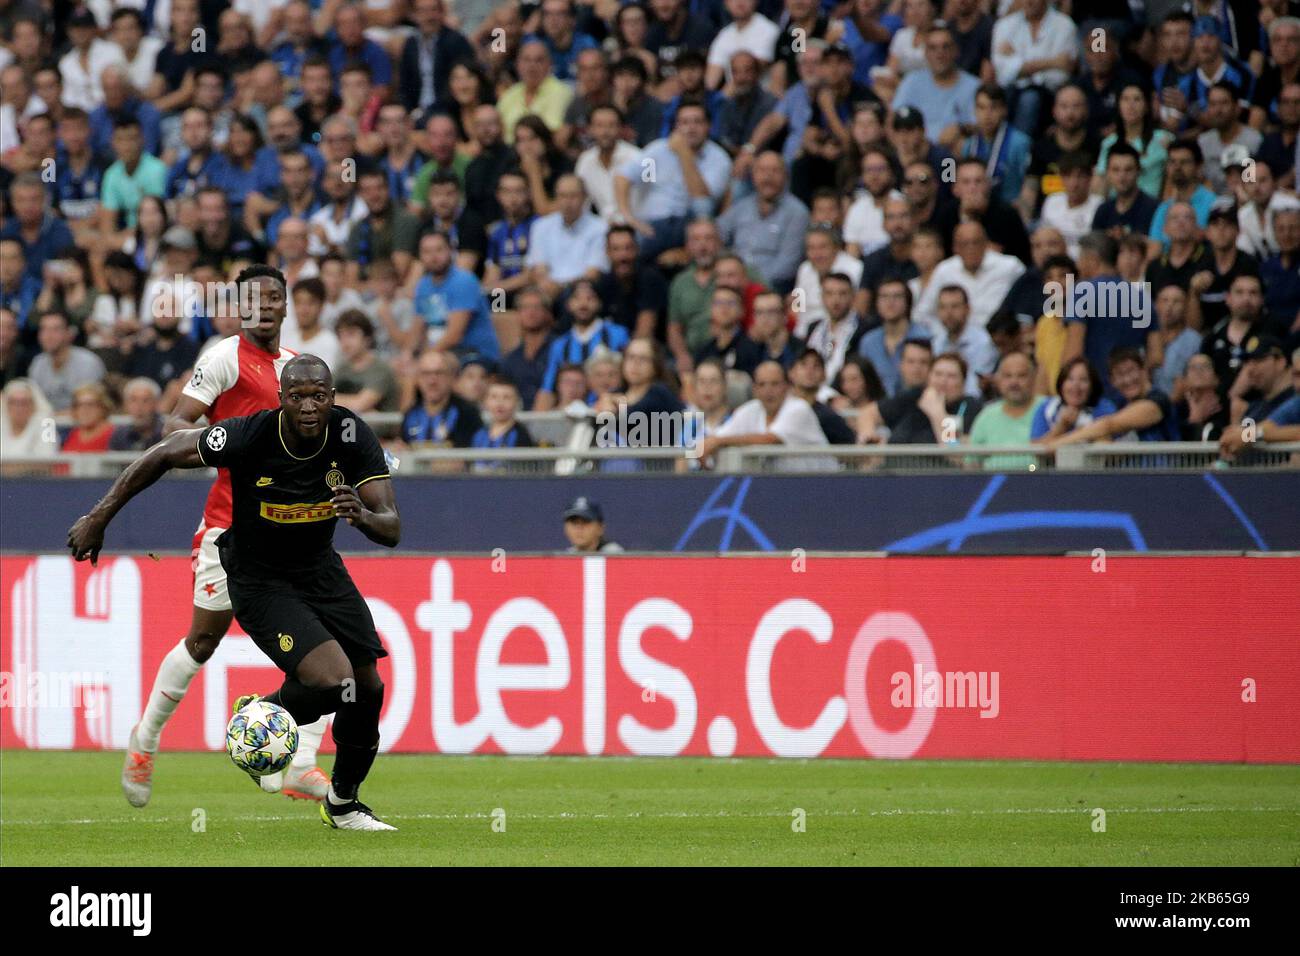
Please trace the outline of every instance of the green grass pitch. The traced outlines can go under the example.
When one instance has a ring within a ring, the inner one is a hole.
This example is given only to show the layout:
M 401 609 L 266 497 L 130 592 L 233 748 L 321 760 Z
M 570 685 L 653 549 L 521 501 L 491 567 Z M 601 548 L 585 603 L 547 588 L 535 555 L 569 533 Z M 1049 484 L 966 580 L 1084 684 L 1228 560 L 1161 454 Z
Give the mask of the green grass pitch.
M 137 865 L 261 865 L 276 857 L 312 865 L 803 865 L 1300 865 L 1300 766 L 1087 763 L 470 757 L 381 755 L 362 796 L 399 833 L 338 833 L 322 826 L 315 805 L 260 793 L 220 754 L 164 753 L 158 758 L 153 799 L 143 811 L 127 806 L 117 786 L 122 757 L 115 753 L 0 752 L 0 865 L 110 866 Z M 1105 833 L 1094 830 L 1094 808 L 1105 809 Z

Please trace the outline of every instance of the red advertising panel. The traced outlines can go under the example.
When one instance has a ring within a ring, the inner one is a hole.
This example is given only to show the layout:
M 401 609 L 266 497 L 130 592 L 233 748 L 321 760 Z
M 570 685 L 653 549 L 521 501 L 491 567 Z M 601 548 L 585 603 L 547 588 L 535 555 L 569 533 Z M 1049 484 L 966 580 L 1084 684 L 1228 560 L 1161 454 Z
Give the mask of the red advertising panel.
M 813 556 L 789 558 L 498 558 L 366 557 L 347 561 L 391 656 L 380 664 L 388 690 L 381 728 L 384 749 L 407 752 L 1300 762 L 1300 558 L 837 558 Z M 122 748 L 146 700 L 157 665 L 189 628 L 191 585 L 188 560 L 106 557 L 96 570 L 61 556 L 0 558 L 1 745 L 30 748 Z M 164 749 L 220 749 L 231 700 L 241 692 L 274 690 L 279 674 L 236 626 L 194 681 L 163 736 Z

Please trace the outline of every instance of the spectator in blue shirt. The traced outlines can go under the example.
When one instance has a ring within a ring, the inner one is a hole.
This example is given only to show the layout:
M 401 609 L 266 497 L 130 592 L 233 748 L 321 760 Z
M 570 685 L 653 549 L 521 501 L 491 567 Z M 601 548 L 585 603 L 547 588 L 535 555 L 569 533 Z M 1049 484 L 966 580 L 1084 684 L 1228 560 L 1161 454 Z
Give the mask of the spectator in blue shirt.
M 534 410 L 548 410 L 555 407 L 557 374 L 561 366 L 583 363 L 600 349 L 618 353 L 628 344 L 630 337 L 626 328 L 601 317 L 602 304 L 594 284 L 587 280 L 580 280 L 574 284 L 565 305 L 572 322 L 571 328 L 552 342 L 545 373 L 534 403 Z
M 1300 310 L 1300 208 L 1281 208 L 1274 215 L 1273 226 L 1279 249 L 1278 253 L 1264 260 L 1260 266 L 1260 277 L 1264 287 L 1265 299 L 1269 314 L 1279 327 L 1279 331 L 1290 330 Z
M 195 107 L 186 110 L 181 119 L 181 137 L 186 150 L 169 170 L 165 194 L 168 199 L 193 196 L 201 189 L 215 183 L 217 170 L 221 163 L 221 156 L 213 147 L 211 115 L 203 109 Z
M 962 141 L 959 156 L 975 158 L 987 163 L 991 181 L 996 195 L 1003 204 L 1012 205 L 1018 201 L 1031 158 L 1032 142 L 1028 136 L 1008 122 L 1008 104 L 1005 91 L 994 83 L 981 86 L 975 95 L 975 130 Z
M 598 49 L 599 45 L 593 37 L 575 29 L 576 15 L 572 0 L 544 0 L 541 4 L 541 24 L 538 33 L 526 36 L 523 42 L 538 41 L 545 45 L 550 55 L 553 75 L 564 82 L 573 83 L 576 79 L 576 55 L 587 49 Z
M 1168 148 L 1167 174 L 1170 197 L 1164 200 L 1157 209 L 1151 223 L 1150 236 L 1168 250 L 1170 241 L 1165 229 L 1165 220 L 1171 206 L 1176 202 L 1189 202 L 1194 209 L 1198 225 L 1203 228 L 1207 225 L 1210 210 L 1218 195 L 1203 185 L 1201 171 L 1204 155 L 1195 140 L 1172 142 Z
M 255 121 L 240 113 L 232 121 L 229 136 L 225 150 L 221 153 L 212 173 L 212 183 L 226 193 L 233 214 L 237 219 L 242 217 L 243 207 L 248 195 L 256 191 L 256 174 L 255 163 L 257 152 L 262 148 L 263 142 L 260 130 Z
M 500 350 L 486 302 L 474 275 L 453 264 L 454 251 L 447 234 L 432 231 L 421 238 L 419 246 L 419 259 L 425 271 L 414 289 L 414 306 L 417 313 L 425 322 L 428 345 L 438 350 L 473 351 L 492 360 L 500 357 Z
M 1116 411 L 1057 437 L 1044 439 L 1041 444 L 1053 449 L 1065 444 L 1093 442 L 1100 440 L 1137 440 L 1147 442 L 1175 442 L 1181 439 L 1178 418 L 1170 397 L 1152 386 L 1142 351 L 1133 347 L 1118 347 L 1108 357 L 1111 389 L 1119 396 Z
M 327 55 L 328 49 L 325 43 L 315 34 L 312 21 L 312 5 L 305 0 L 289 0 L 282 12 L 283 41 L 271 49 L 270 58 L 280 70 L 290 91 L 290 101 L 293 106 L 301 100 L 300 82 L 303 65 L 310 57 Z
M 858 353 L 871 363 L 888 395 L 896 395 L 902 388 L 915 386 L 918 382 L 906 382 L 901 374 L 901 363 L 905 346 L 910 342 L 922 341 L 927 355 L 932 354 L 929 330 L 913 324 L 910 317 L 913 304 L 911 292 L 906 281 L 900 278 L 890 278 L 881 283 L 874 298 L 875 310 L 881 324 L 867 332 L 860 340 Z
M 385 97 L 392 84 L 392 66 L 390 58 L 382 46 L 364 36 L 364 10 L 361 4 L 349 3 L 339 8 L 334 21 L 334 38 L 331 44 L 328 57 L 332 75 L 337 79 L 342 73 L 345 66 L 353 60 L 359 60 L 369 68 L 376 95 Z
M 852 0 L 843 21 L 844 27 L 843 42 L 852 50 L 855 67 L 854 81 L 867 86 L 871 81 L 871 70 L 876 67 L 884 66 L 888 57 L 890 43 L 895 33 L 904 26 L 902 17 L 892 13 L 884 12 L 888 5 L 884 0 Z
M 976 93 L 980 84 L 977 78 L 957 68 L 957 42 L 951 28 L 937 21 L 927 34 L 925 42 L 927 69 L 910 71 L 900 82 L 892 104 L 894 111 L 904 106 L 913 106 L 924 116 L 927 138 L 952 148 L 959 142 L 962 125 L 974 125 L 976 118 L 974 109 Z
M 135 96 L 131 88 L 129 75 L 125 67 L 115 63 L 104 69 L 101 80 L 104 96 L 103 103 L 90 114 L 91 134 L 91 146 L 97 153 L 112 155 L 112 133 L 115 126 L 124 118 L 131 117 L 139 121 L 145 151 L 158 156 L 161 140 L 161 114 L 152 104 Z
M 1227 82 L 1236 88 L 1243 108 L 1247 107 L 1254 94 L 1255 77 L 1247 65 L 1225 51 L 1219 31 L 1219 22 L 1213 16 L 1204 15 L 1196 17 L 1193 27 L 1193 57 L 1197 68 L 1181 79 L 1178 88 L 1187 100 L 1189 115 L 1198 120 L 1205 107 L 1209 89 L 1216 82 Z
M 623 217 L 643 237 L 641 255 L 647 261 L 654 261 L 661 252 L 684 246 L 686 224 L 691 217 L 709 217 L 726 194 L 730 179 L 732 162 L 725 150 L 708 139 L 709 121 L 705 106 L 697 103 L 685 103 L 678 109 L 674 135 L 649 144 L 642 156 L 616 172 L 614 179 L 615 197 Z M 639 191 L 640 203 L 635 215 L 632 210 L 633 183 Z M 646 181 L 645 170 L 654 170 L 653 178 Z
M 1031 439 L 1036 442 L 1054 439 L 1075 429 L 1086 427 L 1096 420 L 1116 411 L 1114 403 L 1104 395 L 1104 386 L 1098 373 L 1085 358 L 1079 356 L 1062 365 L 1055 382 L 1055 394 L 1037 407 L 1031 426 Z
M 26 271 L 26 261 L 21 241 L 15 237 L 0 238 L 0 307 L 13 313 L 16 318 L 18 327 L 27 331 L 26 339 L 35 340 L 35 323 L 31 322 L 33 306 L 41 291 L 41 280 Z
M 39 281 L 46 261 L 55 257 L 65 249 L 74 245 L 74 238 L 67 224 L 48 211 L 49 196 L 39 172 L 25 172 L 16 177 L 10 187 L 9 197 L 13 215 L 0 229 L 0 239 L 16 239 L 22 246 L 27 274 Z
M 489 378 L 483 405 L 488 418 L 471 439 L 471 448 L 519 448 L 534 447 L 536 443 L 525 425 L 517 421 L 517 413 L 520 407 L 520 394 L 514 382 L 506 377 L 495 375 Z M 502 466 L 503 462 L 476 462 L 474 471 L 493 470 Z

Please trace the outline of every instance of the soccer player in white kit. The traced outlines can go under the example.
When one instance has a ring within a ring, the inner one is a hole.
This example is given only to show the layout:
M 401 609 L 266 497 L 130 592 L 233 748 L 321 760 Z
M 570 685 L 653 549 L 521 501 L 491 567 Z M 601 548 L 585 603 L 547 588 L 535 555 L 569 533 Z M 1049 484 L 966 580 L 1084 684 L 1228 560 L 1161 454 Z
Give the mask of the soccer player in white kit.
M 154 758 L 163 728 L 184 696 L 192 679 L 215 651 L 234 619 L 224 573 L 214 541 L 231 523 L 232 497 L 229 473 L 221 468 L 210 492 L 193 544 L 194 589 L 192 623 L 188 634 L 163 659 L 140 721 L 132 730 L 121 779 L 124 795 L 131 806 L 144 807 L 151 796 Z M 288 307 L 284 275 L 269 266 L 251 266 L 239 275 L 240 305 L 251 299 L 257 306 L 256 321 L 244 321 L 239 332 L 211 347 L 200 358 L 166 426 L 166 432 L 192 427 L 202 417 L 211 424 L 279 406 L 279 374 L 294 352 L 280 347 L 280 329 Z M 330 778 L 315 765 L 316 755 L 327 725 L 327 717 L 301 727 L 299 747 L 289 770 L 258 779 L 263 790 L 299 799 L 322 800 L 328 788 Z M 245 297 L 255 286 L 258 295 Z

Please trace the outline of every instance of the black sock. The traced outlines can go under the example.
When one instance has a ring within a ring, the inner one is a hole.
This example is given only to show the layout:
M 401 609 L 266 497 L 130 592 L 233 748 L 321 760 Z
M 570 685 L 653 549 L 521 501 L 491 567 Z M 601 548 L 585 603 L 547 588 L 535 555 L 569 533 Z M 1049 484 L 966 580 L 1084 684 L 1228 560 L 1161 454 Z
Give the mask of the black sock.
M 264 699 L 278 704 L 287 710 L 300 726 L 318 720 L 322 715 L 335 712 L 339 707 L 338 703 L 342 690 L 340 686 L 322 688 L 308 687 L 295 678 L 291 677 L 286 679 L 281 688 Z
M 356 745 L 341 742 L 335 735 L 336 753 L 331 782 L 335 795 L 344 802 L 356 799 L 360 785 L 368 775 L 378 750 L 377 744 L 372 746 Z

